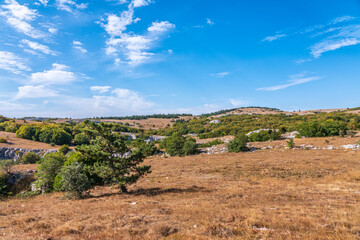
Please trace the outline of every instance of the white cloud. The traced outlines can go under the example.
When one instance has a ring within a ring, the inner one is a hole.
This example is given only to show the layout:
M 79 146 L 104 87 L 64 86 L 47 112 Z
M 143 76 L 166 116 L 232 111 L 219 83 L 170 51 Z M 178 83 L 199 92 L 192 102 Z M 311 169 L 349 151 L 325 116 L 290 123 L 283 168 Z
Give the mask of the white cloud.
M 333 20 L 333 22 L 332 20 L 330 24 L 336 24 L 349 21 L 356 19 L 355 17 L 349 16 L 341 16 L 343 17 L 338 17 Z
M 215 23 L 209 18 L 207 18 L 206 21 L 208 25 L 214 25 Z
M 30 81 L 32 84 L 53 85 L 64 84 L 68 84 L 78 80 L 80 78 L 73 72 L 68 71 L 69 67 L 65 65 L 54 63 L 52 69 L 47 71 L 47 69 L 43 72 L 32 73 L 30 77 Z
M 39 0 L 39 2 L 45 6 L 47 6 L 47 5 L 49 1 L 50 0 Z
M 48 46 L 43 45 L 36 42 L 31 41 L 24 39 L 23 39 L 20 46 L 25 48 L 26 47 L 27 47 L 33 50 L 42 52 L 43 53 L 49 55 L 57 55 L 56 52 L 52 51 Z
M 153 22 L 151 26 L 148 29 L 149 32 L 166 32 L 170 30 L 171 29 L 175 28 L 175 25 L 171 23 L 168 21 L 164 21 L 160 22 Z
M 48 30 L 51 34 L 55 34 L 59 31 L 57 29 L 53 28 L 49 28 Z
M 149 5 L 152 1 L 150 0 L 132 0 L 131 4 L 134 8 L 141 7 Z
M 240 106 L 245 104 L 244 103 L 242 100 L 236 99 L 230 99 L 230 103 L 235 107 L 236 107 Z
M 302 84 L 317 80 L 321 79 L 322 78 L 317 76 L 313 77 L 305 77 L 305 74 L 303 73 L 299 74 L 298 74 L 290 76 L 290 79 L 287 84 L 277 85 L 276 86 L 260 88 L 259 88 L 255 90 L 264 91 L 275 91 L 287 88 L 293 86 Z
M 22 58 L 21 58 L 14 54 L 10 52 L 6 51 L 0 51 L 0 69 L 6 70 L 16 74 L 20 74 L 24 71 L 30 71 L 31 69 L 26 64 L 26 60 Z
M 104 93 L 108 92 L 111 88 L 111 86 L 92 86 L 90 87 L 91 91 L 98 91 L 100 93 Z
M 273 36 L 269 36 L 263 39 L 262 41 L 266 41 L 271 42 L 287 36 L 287 34 L 277 34 Z
M 229 75 L 231 73 L 227 72 L 220 72 L 222 73 L 210 74 L 210 75 L 217 78 L 223 78 Z
M 356 45 L 360 43 L 360 39 L 354 38 L 347 38 L 343 39 L 327 39 L 312 46 L 311 49 L 311 53 L 315 58 L 319 58 L 322 54 L 329 51 L 333 51 L 343 47 L 349 46 Z
M 56 6 L 59 10 L 63 10 L 72 13 L 75 11 L 73 10 L 81 9 L 85 9 L 87 8 L 87 4 L 83 3 L 79 4 L 77 4 L 77 2 L 73 0 L 56 0 Z
M 43 85 L 35 86 L 30 85 L 26 85 L 18 88 L 18 92 L 15 97 L 15 99 L 30 98 L 37 98 L 54 97 L 58 95 L 59 94 L 55 91 Z
M 1 7 L 5 11 L 0 11 L 0 15 L 4 16 L 6 19 L 7 24 L 8 24 L 19 32 L 20 32 L 30 37 L 35 38 L 42 38 L 45 36 L 43 32 L 37 30 L 28 22 L 34 21 L 38 16 L 37 11 L 29 8 L 27 6 L 21 5 L 15 0 L 5 0 L 5 5 L 1 5 Z
M 127 27 L 127 26 L 133 23 L 133 15 L 134 13 L 132 9 L 127 10 L 129 11 L 123 11 L 119 18 L 117 15 L 113 14 L 108 15 L 107 22 L 107 24 L 102 24 L 108 34 L 112 37 L 121 36 L 124 30 L 125 31 Z
M 110 14 L 107 16 L 106 23 L 100 23 L 101 25 L 110 36 L 110 37 L 106 42 L 106 54 L 115 56 L 115 64 L 122 64 L 126 63 L 132 65 L 138 65 L 146 62 L 155 54 L 148 51 L 152 48 L 156 41 L 160 40 L 160 37 L 171 29 L 175 28 L 175 25 L 167 21 L 157 22 L 153 22 L 144 35 L 140 35 L 130 32 L 126 32 L 128 26 L 139 21 L 139 18 L 134 18 L 134 8 L 148 5 L 152 2 L 148 0 L 132 0 L 127 9 L 120 14 L 120 16 L 114 14 Z M 122 1 L 119 3 L 125 3 L 128 1 Z
M 74 40 L 72 44 L 73 44 L 73 48 L 78 50 L 82 52 L 83 53 L 87 53 L 87 50 L 84 48 L 82 43 L 78 41 Z

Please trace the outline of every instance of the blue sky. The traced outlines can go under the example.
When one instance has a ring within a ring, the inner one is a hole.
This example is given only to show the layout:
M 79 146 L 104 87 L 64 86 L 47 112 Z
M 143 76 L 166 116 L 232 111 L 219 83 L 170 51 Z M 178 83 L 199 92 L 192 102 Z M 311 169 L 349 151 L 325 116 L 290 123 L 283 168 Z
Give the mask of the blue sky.
M 351 107 L 360 106 L 359 86 L 360 64 L 360 1 L 350 0 L 339 1 L 329 0 L 260 1 L 224 0 L 102 0 L 40 0 L 36 1 L 14 0 L 1 0 L 0 8 L 0 114 L 12 117 L 35 116 L 70 117 L 117 116 L 158 113 L 191 113 L 196 114 L 230 108 L 246 106 L 260 106 L 275 107 L 286 110 Z

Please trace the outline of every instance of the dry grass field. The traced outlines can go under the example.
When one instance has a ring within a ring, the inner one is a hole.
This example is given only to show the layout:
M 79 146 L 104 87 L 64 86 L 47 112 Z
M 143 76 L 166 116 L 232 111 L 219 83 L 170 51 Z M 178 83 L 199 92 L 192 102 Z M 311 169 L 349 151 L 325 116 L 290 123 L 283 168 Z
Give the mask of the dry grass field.
M 114 187 L 99 187 L 91 191 L 91 196 L 87 199 L 72 201 L 63 199 L 60 193 L 39 196 L 26 199 L 9 199 L 0 203 L 0 239 L 195 239 L 360 239 L 360 151 L 328 150 L 265 150 L 254 152 L 234 154 L 200 155 L 188 157 L 163 158 L 159 157 L 150 158 L 145 161 L 153 166 L 153 172 L 130 188 L 130 194 L 118 194 L 118 189 Z M 34 168 L 34 166 L 22 166 L 22 170 Z
M 27 139 L 17 138 L 15 134 L 15 133 L 6 132 L 0 131 L 0 137 L 4 137 L 7 138 L 8 143 L 0 143 L 0 147 L 13 148 L 33 149 L 45 149 L 43 150 L 55 149 L 59 148 L 59 146 L 55 146 L 53 147 L 49 144 L 41 142 L 28 140 Z

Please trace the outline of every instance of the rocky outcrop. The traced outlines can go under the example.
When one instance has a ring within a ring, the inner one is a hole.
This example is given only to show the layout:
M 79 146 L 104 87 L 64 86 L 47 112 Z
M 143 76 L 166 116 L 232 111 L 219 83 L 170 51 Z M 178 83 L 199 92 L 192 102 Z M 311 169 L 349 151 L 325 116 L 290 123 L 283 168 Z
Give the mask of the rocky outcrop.
M 57 150 L 53 149 L 52 150 L 36 149 L 29 149 L 13 148 L 9 148 L 4 147 L 0 148 L 0 160 L 7 159 L 12 159 L 15 161 L 16 161 L 23 155 L 29 152 L 33 152 L 41 156 L 45 155 L 45 154 L 53 152 L 57 152 Z

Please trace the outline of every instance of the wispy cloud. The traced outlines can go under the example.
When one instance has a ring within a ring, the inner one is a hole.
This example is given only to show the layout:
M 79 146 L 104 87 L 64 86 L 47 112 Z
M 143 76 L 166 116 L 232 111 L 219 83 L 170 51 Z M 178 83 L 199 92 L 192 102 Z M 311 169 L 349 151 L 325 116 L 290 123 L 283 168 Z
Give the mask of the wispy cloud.
M 91 86 L 90 89 L 92 91 L 98 91 L 100 93 L 104 93 L 108 92 L 111 88 L 111 86 Z
M 56 0 L 56 5 L 57 9 L 66 11 L 72 13 L 76 10 L 86 9 L 87 8 L 87 4 L 86 3 L 82 3 L 78 4 L 75 0 Z
M 87 53 L 87 50 L 84 48 L 82 43 L 78 41 L 74 40 L 72 44 L 74 49 L 76 49 L 82 52 L 83 53 Z
M 27 65 L 27 61 L 11 52 L 5 51 L 0 51 L 0 69 L 1 69 L 12 72 L 12 73 L 16 74 L 20 74 L 24 72 L 25 71 L 29 71 L 31 70 L 29 66 Z
M 231 99 L 229 100 L 231 104 L 235 107 L 237 107 L 245 104 L 245 102 L 239 99 Z
M 283 38 L 287 36 L 287 34 L 275 34 L 277 35 L 265 37 L 262 41 L 265 41 L 272 42 L 281 38 Z
M 318 58 L 324 53 L 329 51 L 333 51 L 343 47 L 349 46 L 356 45 L 360 43 L 360 39 L 354 38 L 346 38 L 344 39 L 327 39 L 312 46 L 311 49 L 311 54 L 312 54 L 314 58 Z
M 212 22 L 214 21 L 209 18 L 206 18 L 206 23 L 209 25 L 213 25 L 216 23 Z
M 336 24 L 349 21 L 356 19 L 355 17 L 351 16 L 341 16 L 343 17 L 338 17 L 331 21 L 330 24 Z
M 47 55 L 56 55 L 58 54 L 54 51 L 50 50 L 51 49 L 47 46 L 40 44 L 36 42 L 31 41 L 24 39 L 20 41 L 22 42 L 21 43 L 20 46 L 24 48 L 30 48 L 32 50 L 37 51 L 43 53 Z
M 18 92 L 15 97 L 15 99 L 32 98 L 42 98 L 53 97 L 58 96 L 58 93 L 54 90 L 51 89 L 46 86 L 42 85 L 34 86 L 30 85 L 26 85 L 18 88 Z
M 221 72 L 219 73 L 211 74 L 209 75 L 217 78 L 223 78 L 229 75 L 231 73 L 229 72 Z
M 290 80 L 288 80 L 288 83 L 274 86 L 269 87 L 265 87 L 256 89 L 256 90 L 261 91 L 275 91 L 284 89 L 289 87 L 298 85 L 310 82 L 321 79 L 321 77 L 317 76 L 310 77 L 306 77 L 304 73 L 300 73 L 302 74 L 298 74 L 290 76 Z
M 30 37 L 35 38 L 42 38 L 46 36 L 43 32 L 35 29 L 30 23 L 36 19 L 39 15 L 37 11 L 33 9 L 31 9 L 24 5 L 19 4 L 16 0 L 5 0 L 5 4 L 1 5 L 2 11 L 0 9 L 0 15 L 6 18 L 6 22 L 12 27 L 18 31 Z

